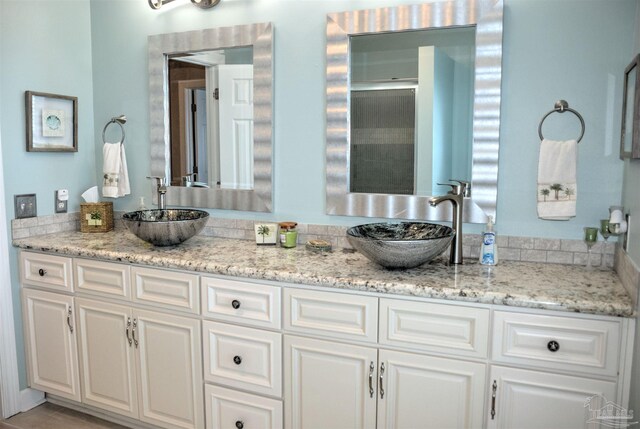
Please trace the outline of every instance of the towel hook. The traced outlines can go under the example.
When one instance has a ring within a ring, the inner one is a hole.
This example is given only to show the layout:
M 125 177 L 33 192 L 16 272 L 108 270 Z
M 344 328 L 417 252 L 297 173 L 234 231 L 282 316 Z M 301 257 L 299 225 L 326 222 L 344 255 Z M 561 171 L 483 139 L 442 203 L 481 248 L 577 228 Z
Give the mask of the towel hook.
M 121 143 L 123 144 L 125 139 L 125 133 L 123 125 L 127 120 L 126 116 L 124 114 L 117 117 L 114 117 L 108 122 L 107 123 L 103 129 L 102 135 L 103 143 L 107 143 L 106 140 L 106 136 L 105 134 L 107 129 L 110 124 L 115 123 L 120 126 L 120 127 L 122 134 L 122 138 L 120 142 Z
M 581 125 L 581 133 L 577 140 L 578 144 L 584 136 L 585 130 L 585 123 L 583 117 L 575 110 L 571 108 L 566 100 L 558 100 L 554 105 L 554 109 L 545 114 L 540 121 L 538 129 L 538 133 L 541 140 L 545 139 L 544 138 L 542 132 L 542 125 L 545 119 L 551 114 L 555 112 L 562 113 L 568 111 L 576 115 L 580 121 Z

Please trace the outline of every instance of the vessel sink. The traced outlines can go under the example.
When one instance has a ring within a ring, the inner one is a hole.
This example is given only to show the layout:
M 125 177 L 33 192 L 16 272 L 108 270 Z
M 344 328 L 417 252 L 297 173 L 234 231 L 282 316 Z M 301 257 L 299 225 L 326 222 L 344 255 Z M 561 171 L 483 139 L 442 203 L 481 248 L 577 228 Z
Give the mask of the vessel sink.
M 122 218 L 126 228 L 139 238 L 156 246 L 167 246 L 179 244 L 187 240 L 200 232 L 206 224 L 209 217 L 208 213 L 202 210 L 186 209 L 158 209 L 154 210 L 143 210 L 125 213 Z
M 441 254 L 449 245 L 455 234 L 454 230 L 448 226 L 422 222 L 403 222 L 401 223 L 374 223 L 355 226 L 348 229 L 346 233 L 348 241 L 355 249 L 374 262 L 386 268 L 413 268 L 430 261 Z

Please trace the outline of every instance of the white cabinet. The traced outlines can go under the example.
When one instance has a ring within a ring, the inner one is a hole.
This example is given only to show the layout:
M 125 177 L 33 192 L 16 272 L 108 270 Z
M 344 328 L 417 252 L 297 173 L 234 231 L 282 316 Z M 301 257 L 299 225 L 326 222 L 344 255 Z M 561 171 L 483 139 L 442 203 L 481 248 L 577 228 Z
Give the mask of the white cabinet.
M 75 331 L 75 322 L 73 304 L 73 298 L 69 296 L 36 290 L 22 289 L 22 296 L 25 349 L 30 387 L 61 396 L 76 401 L 80 401 L 80 386 L 78 374 L 77 347 Z
M 228 429 L 232 428 L 241 429 L 249 429 L 253 428 L 262 429 L 283 429 L 282 414 L 282 401 L 272 399 L 211 385 L 205 385 L 206 416 L 207 429 Z
M 286 335 L 285 340 L 285 420 L 287 428 L 311 429 L 316 428 L 386 428 L 390 429 L 435 428 L 482 428 L 484 412 L 484 384 L 486 369 L 484 364 L 456 360 L 338 343 Z
M 81 365 L 84 403 L 167 428 L 204 428 L 201 366 L 200 331 L 198 320 L 131 308 L 126 306 L 85 299 L 77 298 L 79 320 Z
M 285 335 L 284 343 L 285 393 L 285 427 L 289 429 L 303 429 L 348 428 L 353 429 L 374 428 L 376 420 L 377 349 Z
M 558 429 L 597 428 L 601 427 L 596 416 L 597 411 L 606 406 L 604 398 L 615 398 L 616 383 L 613 382 L 497 366 L 493 366 L 490 379 L 492 392 L 491 407 L 488 419 L 487 429 L 547 429 L 551 428 Z

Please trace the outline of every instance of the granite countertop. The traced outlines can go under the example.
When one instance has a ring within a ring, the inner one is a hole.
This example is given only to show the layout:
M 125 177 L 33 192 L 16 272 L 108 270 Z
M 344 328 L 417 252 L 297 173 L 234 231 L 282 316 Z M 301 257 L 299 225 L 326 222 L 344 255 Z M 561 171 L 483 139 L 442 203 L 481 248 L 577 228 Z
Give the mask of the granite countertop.
M 472 261 L 460 266 L 448 266 L 442 259 L 409 270 L 388 270 L 378 266 L 355 251 L 340 248 L 331 252 L 317 253 L 306 250 L 304 246 L 288 249 L 272 246 L 258 246 L 252 241 L 199 236 L 177 246 L 167 247 L 153 247 L 123 229 L 105 233 L 64 232 L 14 240 L 13 245 L 21 249 L 50 252 L 70 256 L 75 256 L 240 277 L 362 291 L 531 308 L 615 316 L 634 316 L 631 299 L 615 273 L 609 269 L 586 270 L 583 266 L 505 261 L 494 267 L 486 267 Z

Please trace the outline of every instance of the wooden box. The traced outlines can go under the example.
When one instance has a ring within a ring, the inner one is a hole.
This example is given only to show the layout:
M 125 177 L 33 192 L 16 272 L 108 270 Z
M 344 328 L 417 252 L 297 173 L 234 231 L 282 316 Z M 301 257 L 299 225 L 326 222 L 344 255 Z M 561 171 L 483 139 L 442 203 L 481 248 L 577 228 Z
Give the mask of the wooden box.
M 107 232 L 113 230 L 114 225 L 113 216 L 113 202 L 99 202 L 97 203 L 81 203 L 81 212 L 80 216 L 81 230 L 82 233 Z

